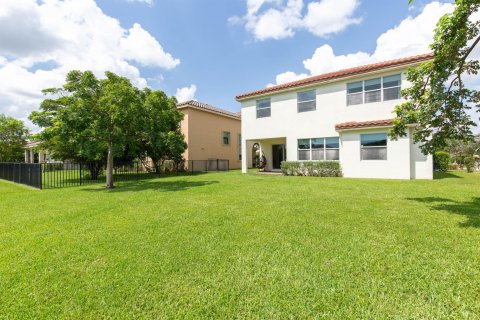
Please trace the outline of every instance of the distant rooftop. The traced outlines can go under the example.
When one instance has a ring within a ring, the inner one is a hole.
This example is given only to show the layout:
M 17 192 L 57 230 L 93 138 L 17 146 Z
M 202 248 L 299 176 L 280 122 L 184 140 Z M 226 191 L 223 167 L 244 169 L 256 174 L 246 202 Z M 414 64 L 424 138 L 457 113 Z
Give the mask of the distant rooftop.
M 234 118 L 240 120 L 241 118 L 241 114 L 240 112 L 234 113 L 236 112 L 232 112 L 200 102 L 193 100 L 189 100 L 191 101 L 188 101 L 177 104 L 177 108 L 180 109 L 184 108 L 191 107 L 201 110 L 218 114 L 220 115 L 229 117 Z

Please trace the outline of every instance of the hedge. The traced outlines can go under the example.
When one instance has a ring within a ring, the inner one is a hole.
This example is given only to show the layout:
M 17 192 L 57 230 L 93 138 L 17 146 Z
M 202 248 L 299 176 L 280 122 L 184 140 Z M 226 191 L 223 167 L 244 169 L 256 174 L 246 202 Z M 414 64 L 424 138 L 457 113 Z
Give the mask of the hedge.
M 281 170 L 284 175 L 303 176 L 330 177 L 342 177 L 343 175 L 339 161 L 283 161 L 281 164 Z
M 434 153 L 434 168 L 437 170 L 444 172 L 448 171 L 448 167 L 450 160 L 450 154 L 447 152 L 441 151 L 439 151 Z

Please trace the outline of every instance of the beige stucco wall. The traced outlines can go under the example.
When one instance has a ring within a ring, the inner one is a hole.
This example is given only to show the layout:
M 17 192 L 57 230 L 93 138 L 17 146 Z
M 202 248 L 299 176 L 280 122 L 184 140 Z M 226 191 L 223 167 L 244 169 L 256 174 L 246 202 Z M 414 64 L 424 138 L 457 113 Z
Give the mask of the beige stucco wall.
M 238 142 L 238 136 L 241 132 L 241 123 L 240 119 L 236 119 L 197 109 L 190 107 L 179 109 L 184 115 L 184 119 L 181 123 L 181 128 L 182 132 L 185 136 L 188 148 L 183 157 L 187 160 L 229 159 L 230 169 L 241 168 L 241 162 L 239 159 L 239 152 L 240 148 Z M 230 145 L 223 145 L 222 131 L 230 132 Z

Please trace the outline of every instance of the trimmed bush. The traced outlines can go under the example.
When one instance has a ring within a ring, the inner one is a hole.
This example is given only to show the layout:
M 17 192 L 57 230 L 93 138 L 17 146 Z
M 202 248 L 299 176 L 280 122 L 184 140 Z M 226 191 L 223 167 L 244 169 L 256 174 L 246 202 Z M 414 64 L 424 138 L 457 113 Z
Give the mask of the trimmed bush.
M 476 161 L 475 161 L 474 157 L 468 156 L 464 158 L 464 164 L 466 168 L 468 173 L 474 172 L 475 170 Z
M 447 152 L 441 151 L 439 151 L 434 153 L 434 168 L 437 170 L 444 172 L 448 171 L 448 166 L 450 162 L 450 154 Z
M 281 164 L 281 170 L 284 175 L 293 176 L 304 176 L 327 177 L 343 177 L 340 164 L 338 161 L 283 161 Z

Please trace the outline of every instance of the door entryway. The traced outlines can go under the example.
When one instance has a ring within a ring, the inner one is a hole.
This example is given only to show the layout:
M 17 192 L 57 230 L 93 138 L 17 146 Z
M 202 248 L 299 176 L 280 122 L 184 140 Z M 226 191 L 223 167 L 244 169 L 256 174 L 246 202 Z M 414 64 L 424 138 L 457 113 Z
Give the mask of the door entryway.
M 276 145 L 272 145 L 272 168 L 275 170 L 279 170 L 281 165 L 281 162 L 286 160 L 286 149 L 285 144 L 278 144 Z

